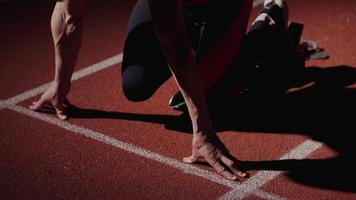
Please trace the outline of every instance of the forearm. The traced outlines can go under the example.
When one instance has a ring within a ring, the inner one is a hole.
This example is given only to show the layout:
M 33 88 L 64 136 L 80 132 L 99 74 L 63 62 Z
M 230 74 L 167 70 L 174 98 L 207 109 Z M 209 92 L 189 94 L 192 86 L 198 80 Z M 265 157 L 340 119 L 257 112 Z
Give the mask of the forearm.
M 204 91 L 201 80 L 199 71 L 194 63 L 186 62 L 184 63 L 177 63 L 174 55 L 168 53 L 167 57 L 171 66 L 171 69 L 174 75 L 176 81 L 183 95 L 192 121 L 193 129 L 193 134 L 203 134 L 210 133 L 212 130 L 210 118 L 207 108 L 206 103 Z M 178 67 L 182 64 L 185 66 L 183 67 Z
M 206 134 L 211 132 L 211 123 L 206 104 L 205 97 L 199 70 L 197 69 L 192 52 L 190 44 L 187 37 L 184 19 L 182 13 L 182 7 L 179 0 L 150 0 L 150 6 L 152 18 L 156 33 L 163 47 L 168 63 L 186 102 L 193 125 L 193 132 L 196 134 Z
M 190 45 L 187 38 L 180 0 L 150 0 L 151 13 L 155 30 L 162 45 L 168 62 L 185 99 L 193 125 L 192 155 L 188 157 L 184 157 L 183 161 L 189 163 L 194 163 L 200 158 L 205 159 L 216 171 L 229 180 L 236 180 L 237 176 L 246 177 L 246 174 L 238 170 L 233 160 L 229 159 L 229 153 L 223 144 L 212 129 L 210 119 L 206 105 L 204 92 L 199 71 L 195 63 Z M 227 166 L 232 173 L 226 170 L 224 166 Z

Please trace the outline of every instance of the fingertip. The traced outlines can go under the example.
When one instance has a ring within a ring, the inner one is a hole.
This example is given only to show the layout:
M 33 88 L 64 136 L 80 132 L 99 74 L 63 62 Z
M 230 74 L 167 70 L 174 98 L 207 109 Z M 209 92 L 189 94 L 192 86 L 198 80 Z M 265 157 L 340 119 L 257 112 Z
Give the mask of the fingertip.
M 238 177 L 234 175 L 235 176 L 232 176 L 230 180 L 234 181 L 238 180 Z
M 191 156 L 183 158 L 183 162 L 191 164 L 195 162 L 195 160 L 191 157 L 193 156 Z
M 236 175 L 240 177 L 244 178 L 248 176 L 248 174 L 244 172 L 238 172 Z
M 218 173 L 227 179 L 233 181 L 237 181 L 238 180 L 238 176 L 234 174 L 232 174 L 229 172 L 224 170 L 224 171 Z
M 58 118 L 61 120 L 67 120 L 68 118 L 68 116 L 64 114 L 57 114 Z
M 39 106 L 38 107 L 38 102 L 37 101 L 33 101 L 31 104 L 31 105 L 28 106 L 29 109 L 33 111 L 34 111 L 38 110 Z
M 63 110 L 60 110 L 56 109 L 56 113 L 58 118 L 62 120 L 67 120 L 68 118 L 68 117 Z
M 34 105 L 29 105 L 28 108 L 29 109 L 33 111 L 34 110 L 35 110 L 33 106 Z

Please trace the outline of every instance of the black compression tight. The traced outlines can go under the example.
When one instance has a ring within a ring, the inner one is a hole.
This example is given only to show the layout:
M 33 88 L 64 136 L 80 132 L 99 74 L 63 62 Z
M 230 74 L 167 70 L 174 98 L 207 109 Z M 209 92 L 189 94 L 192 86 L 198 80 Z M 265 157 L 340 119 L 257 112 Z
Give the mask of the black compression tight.
M 139 0 L 134 10 L 130 20 L 129 27 L 124 49 L 124 57 L 122 67 L 122 84 L 124 93 L 129 100 L 134 101 L 143 101 L 151 97 L 158 88 L 172 76 L 163 53 L 160 44 L 154 32 L 150 19 L 149 9 L 147 7 L 147 0 Z M 276 73 L 280 70 L 288 57 L 289 53 L 289 46 L 288 39 L 285 32 L 280 29 L 272 29 L 263 23 L 256 23 L 248 32 L 240 48 L 239 52 L 236 56 L 236 61 L 208 92 L 214 95 L 216 91 L 222 92 L 222 88 L 226 88 L 230 85 L 236 83 L 236 79 L 246 79 L 250 81 L 255 81 L 251 74 L 246 72 L 256 70 L 256 64 L 261 64 L 266 67 L 262 69 L 269 68 L 265 71 Z M 225 3 L 217 3 L 212 6 L 199 8 L 193 8 L 191 12 L 187 12 L 187 23 L 189 35 L 194 49 L 198 53 L 197 58 L 198 59 L 210 50 L 229 27 L 232 20 L 238 11 L 237 7 L 230 6 Z M 201 22 L 201 20 L 208 20 L 208 27 L 204 31 L 204 38 L 195 37 L 201 29 L 194 27 L 195 22 Z M 224 15 L 219 16 L 211 12 L 212 8 L 226 11 Z M 219 2 L 223 0 L 217 0 L 214 2 Z M 193 16 L 194 19 L 188 19 Z M 201 38 L 202 40 L 197 43 Z M 197 49 L 198 45 L 200 49 Z

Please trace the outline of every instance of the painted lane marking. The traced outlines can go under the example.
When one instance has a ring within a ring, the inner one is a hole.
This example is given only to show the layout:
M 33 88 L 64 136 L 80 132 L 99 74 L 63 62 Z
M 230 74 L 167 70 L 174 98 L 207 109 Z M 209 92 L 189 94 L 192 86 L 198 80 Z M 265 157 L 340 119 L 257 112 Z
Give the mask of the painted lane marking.
M 15 105 L 8 105 L 7 108 L 16 112 L 39 120 L 64 129 L 69 131 L 75 134 L 81 135 L 94 140 L 110 145 L 114 147 L 134 154 L 148 159 L 153 160 L 171 167 L 181 170 L 185 173 L 201 177 L 210 181 L 232 188 L 236 189 L 240 188 L 240 184 L 236 182 L 227 180 L 223 178 L 212 172 L 200 169 L 192 165 L 187 164 L 172 158 L 164 156 L 159 154 L 131 144 L 123 142 L 114 138 L 92 130 L 78 126 L 62 120 L 41 113 L 35 112 L 23 107 Z M 264 197 L 271 197 L 267 199 L 283 199 L 283 198 L 268 193 L 263 191 L 257 190 L 252 191 L 254 195 Z M 244 191 L 247 193 L 248 191 Z
M 89 66 L 74 73 L 71 80 L 73 81 L 78 80 L 85 77 L 112 66 L 116 64 L 118 64 L 122 62 L 123 54 L 122 56 L 122 53 L 97 63 Z M 51 82 L 44 84 L 33 89 L 31 89 L 13 97 L 8 99 L 6 103 L 14 105 L 33 97 L 34 97 L 46 91 L 46 89 L 50 86 Z
M 282 173 L 284 172 L 282 171 L 259 171 L 258 173 L 249 179 L 244 182 L 237 188 L 227 193 L 222 197 L 219 199 L 223 200 L 238 199 L 242 199 L 254 191 L 258 189 Z M 293 159 L 303 159 L 322 146 L 322 143 L 310 140 L 306 140 L 288 153 L 281 157 L 280 160 Z

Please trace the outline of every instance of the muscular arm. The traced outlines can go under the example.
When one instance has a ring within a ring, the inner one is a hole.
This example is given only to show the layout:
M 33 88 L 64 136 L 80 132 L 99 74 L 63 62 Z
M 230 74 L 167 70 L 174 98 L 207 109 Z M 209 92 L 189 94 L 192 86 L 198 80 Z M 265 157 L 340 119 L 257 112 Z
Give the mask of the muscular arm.
M 182 9 L 180 0 L 150 0 L 150 5 L 154 27 L 160 41 L 169 64 L 178 85 L 186 101 L 193 126 L 193 130 L 195 134 L 204 132 L 207 133 L 211 130 L 211 123 L 207 109 L 199 71 L 195 64 L 190 44 L 188 40 L 184 20 L 182 14 Z
M 222 150 L 225 148 L 213 130 L 210 119 L 205 100 L 204 89 L 202 85 L 201 77 L 197 66 L 196 66 L 186 32 L 182 8 L 180 0 L 149 0 L 153 24 L 157 35 L 161 43 L 172 72 L 181 91 L 186 102 L 192 122 L 193 128 L 193 140 L 192 144 L 193 150 L 192 155 L 184 159 L 185 162 L 192 163 L 202 158 L 206 161 L 218 172 L 225 177 L 231 180 L 236 180 L 238 176 L 244 177 L 246 174 L 238 170 L 235 165 L 234 161 L 229 158 L 228 152 Z M 220 163 L 223 162 L 233 173 L 228 172 Z

